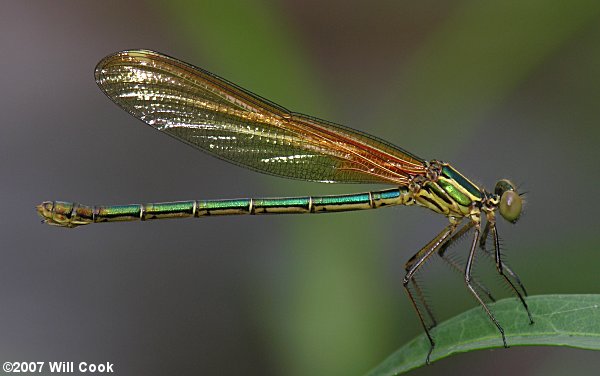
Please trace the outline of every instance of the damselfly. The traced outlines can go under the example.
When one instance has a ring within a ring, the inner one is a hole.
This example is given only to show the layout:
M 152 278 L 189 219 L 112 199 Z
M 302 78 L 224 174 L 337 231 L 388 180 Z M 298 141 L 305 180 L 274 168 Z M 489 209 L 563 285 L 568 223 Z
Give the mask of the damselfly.
M 533 324 L 532 318 L 524 298 L 527 294 L 517 275 L 502 261 L 496 224 L 496 211 L 508 222 L 517 222 L 521 213 L 523 200 L 509 180 L 501 179 L 491 193 L 475 185 L 449 164 L 438 160 L 427 161 L 385 141 L 356 130 L 290 111 L 208 72 L 157 52 L 145 50 L 132 50 L 117 53 L 102 60 L 95 69 L 95 81 L 109 98 L 129 113 L 156 129 L 218 158 L 260 172 L 288 178 L 331 183 L 381 183 L 395 185 L 392 189 L 353 194 L 323 196 L 205 200 L 109 206 L 89 206 L 70 202 L 48 201 L 37 206 L 37 210 L 47 224 L 71 228 L 91 223 L 246 214 L 325 213 L 378 208 L 399 205 L 416 205 L 427 208 L 448 218 L 450 224 L 406 262 L 403 284 L 414 307 L 431 345 L 427 358 L 427 363 L 435 344 L 430 332 L 436 321 L 414 276 L 429 257 L 436 254 L 463 274 L 468 288 L 501 334 L 503 345 L 507 346 L 504 331 L 480 295 L 493 299 L 488 289 L 472 278 L 472 266 L 478 248 L 494 258 L 497 271 L 520 300 Z M 446 249 L 470 230 L 474 233 L 465 267 L 448 257 Z M 493 246 L 491 250 L 486 250 L 486 241 L 491 236 Z

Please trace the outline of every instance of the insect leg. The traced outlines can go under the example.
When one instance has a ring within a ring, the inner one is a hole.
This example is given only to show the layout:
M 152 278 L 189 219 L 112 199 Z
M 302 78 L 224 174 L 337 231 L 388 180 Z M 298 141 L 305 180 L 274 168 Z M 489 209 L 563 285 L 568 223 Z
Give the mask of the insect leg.
M 486 249 L 486 242 L 489 235 L 490 226 L 491 226 L 490 221 L 487 221 L 484 229 L 481 236 L 480 241 L 480 247 L 484 252 L 485 255 L 495 260 L 495 251 L 490 250 Z M 502 268 L 514 281 L 520 288 L 524 296 L 528 296 L 528 294 L 518 275 L 507 265 L 503 261 L 501 264 Z
M 505 280 L 510 286 L 520 300 L 522 304 L 527 312 L 530 324 L 534 323 L 529 309 L 522 295 L 508 277 L 504 273 L 504 267 L 507 271 L 511 269 L 506 268 L 504 264 L 501 260 L 499 241 L 495 223 L 491 223 L 490 227 L 492 234 L 494 243 L 495 253 L 496 267 L 498 272 Z M 521 288 L 525 291 L 519 280 L 517 277 L 517 281 L 521 286 Z
M 413 281 L 414 275 L 430 256 L 438 250 L 447 240 L 450 235 L 454 232 L 458 225 L 458 222 L 452 222 L 433 239 L 420 250 L 412 257 L 411 257 L 405 265 L 406 274 L 403 280 L 403 285 L 415 309 L 430 343 L 430 348 L 425 363 L 430 364 L 430 356 L 435 346 L 433 339 L 429 331 L 428 325 L 426 323 L 425 318 L 418 305 L 414 295 L 409 288 L 409 284 Z M 423 295 L 417 295 L 418 301 L 423 301 L 421 298 Z M 431 313 L 427 307 L 426 309 L 431 317 Z M 417 290 L 417 294 L 419 294 L 419 290 Z
M 504 347 L 508 347 L 503 329 L 495 317 L 485 303 L 481 298 L 475 289 L 472 283 L 471 271 L 475 257 L 475 252 L 476 252 L 480 235 L 480 225 L 479 221 L 471 220 L 474 222 L 475 232 L 469 254 L 468 260 L 465 269 L 465 281 L 469 289 L 473 295 L 484 309 L 488 316 L 495 325 L 501 334 Z
M 471 221 L 466 224 L 449 239 L 440 249 L 438 254 L 444 261 L 450 265 L 452 269 L 458 272 L 463 276 L 465 272 L 463 266 L 458 263 L 458 262 L 447 255 L 446 252 L 450 245 L 462 237 L 466 233 L 474 227 L 474 222 Z M 480 282 L 474 279 L 473 282 L 480 291 L 487 295 L 489 299 L 493 302 L 495 302 L 495 299 L 488 288 Z

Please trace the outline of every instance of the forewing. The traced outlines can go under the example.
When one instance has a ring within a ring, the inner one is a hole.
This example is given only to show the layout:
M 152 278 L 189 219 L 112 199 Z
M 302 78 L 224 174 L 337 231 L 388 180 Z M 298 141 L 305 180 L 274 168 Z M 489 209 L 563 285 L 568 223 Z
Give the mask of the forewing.
M 289 111 L 206 71 L 153 51 L 135 50 L 119 52 L 103 59 L 96 68 L 96 82 L 109 98 L 132 115 L 159 130 L 208 153 L 232 163 L 261 172 L 284 177 L 313 181 L 350 183 L 371 182 L 406 184 L 411 176 L 426 172 L 423 160 L 393 145 L 369 135 L 349 128 Z

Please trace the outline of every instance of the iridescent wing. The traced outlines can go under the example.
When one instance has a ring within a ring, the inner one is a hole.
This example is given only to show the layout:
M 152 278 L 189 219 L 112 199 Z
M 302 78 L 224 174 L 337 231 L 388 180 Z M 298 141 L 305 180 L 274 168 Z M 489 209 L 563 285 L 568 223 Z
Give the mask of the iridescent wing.
M 391 144 L 364 133 L 322 120 L 291 112 L 213 74 L 157 52 L 145 50 L 122 51 L 105 58 L 97 66 L 95 72 L 96 82 L 108 97 L 132 115 L 155 128 L 214 156 L 244 167 L 268 174 L 311 181 L 351 183 L 387 183 L 406 185 L 411 176 L 426 172 L 423 160 Z

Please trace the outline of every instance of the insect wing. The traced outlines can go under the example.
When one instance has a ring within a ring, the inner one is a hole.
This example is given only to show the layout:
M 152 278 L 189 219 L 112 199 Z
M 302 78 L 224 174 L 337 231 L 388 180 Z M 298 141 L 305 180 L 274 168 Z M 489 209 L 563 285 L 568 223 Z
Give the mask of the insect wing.
M 261 172 L 278 176 L 313 181 L 350 183 L 379 182 L 405 185 L 412 175 L 425 173 L 425 165 L 423 160 L 391 144 L 359 131 L 290 111 L 233 84 L 209 72 L 156 52 L 145 50 L 122 51 L 104 58 L 98 65 L 95 72 L 96 82 L 108 97 L 132 115 L 159 130 L 212 155 L 238 165 Z

